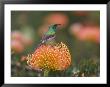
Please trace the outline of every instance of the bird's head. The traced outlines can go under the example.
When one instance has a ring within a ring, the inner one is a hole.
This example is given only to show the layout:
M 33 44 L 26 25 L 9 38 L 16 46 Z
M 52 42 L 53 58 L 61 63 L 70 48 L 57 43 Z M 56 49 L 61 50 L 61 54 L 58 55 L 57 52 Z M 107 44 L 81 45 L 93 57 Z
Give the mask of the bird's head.
M 52 24 L 54 25 L 50 25 L 48 31 L 44 34 L 49 36 L 50 35 L 55 35 L 56 31 L 57 33 L 58 27 L 60 24 Z
M 61 24 L 52 24 L 54 25 L 50 25 L 49 29 L 53 29 L 55 32 Z

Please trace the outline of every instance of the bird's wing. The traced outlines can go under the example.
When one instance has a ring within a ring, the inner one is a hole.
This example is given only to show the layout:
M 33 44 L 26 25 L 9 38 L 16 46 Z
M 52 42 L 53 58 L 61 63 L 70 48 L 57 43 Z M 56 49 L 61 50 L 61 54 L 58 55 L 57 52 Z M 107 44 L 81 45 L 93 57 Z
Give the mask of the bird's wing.
M 46 41 L 51 38 L 55 38 L 57 36 L 55 35 L 45 35 L 43 36 L 41 42 L 42 40 L 42 43 Z
M 41 40 L 48 39 L 56 36 L 54 35 L 45 35 L 41 38 L 43 39 Z

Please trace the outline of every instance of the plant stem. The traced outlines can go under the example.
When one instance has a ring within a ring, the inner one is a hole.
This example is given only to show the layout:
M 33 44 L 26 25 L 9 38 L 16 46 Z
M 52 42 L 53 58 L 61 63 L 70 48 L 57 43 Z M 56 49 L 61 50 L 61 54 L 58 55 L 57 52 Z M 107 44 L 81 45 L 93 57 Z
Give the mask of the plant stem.
M 47 70 L 44 70 L 44 77 L 48 77 L 49 70 L 45 69 Z

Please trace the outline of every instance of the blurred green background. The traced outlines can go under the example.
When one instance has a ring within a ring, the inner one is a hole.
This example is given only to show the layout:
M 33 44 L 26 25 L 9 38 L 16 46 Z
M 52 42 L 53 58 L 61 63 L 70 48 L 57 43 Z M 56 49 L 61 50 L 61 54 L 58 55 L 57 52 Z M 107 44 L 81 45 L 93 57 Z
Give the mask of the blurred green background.
M 85 76 L 89 77 L 94 76 L 100 76 L 100 12 L 98 11 L 12 11 L 11 14 L 11 50 L 12 48 L 11 55 L 11 76 L 16 77 L 21 77 L 42 76 L 42 72 L 30 69 L 27 64 L 25 59 L 27 55 L 33 53 L 37 47 L 44 33 L 48 30 L 48 26 L 52 24 L 59 23 L 61 24 L 61 28 L 57 33 L 57 42 L 64 42 L 68 47 L 70 51 L 70 53 L 72 57 L 72 63 L 70 67 L 66 70 L 62 72 L 51 72 L 50 71 L 49 76 L 69 76 L 67 77 L 73 76 L 77 77 L 78 76 Z M 20 42 L 21 40 L 22 42 L 22 43 Z

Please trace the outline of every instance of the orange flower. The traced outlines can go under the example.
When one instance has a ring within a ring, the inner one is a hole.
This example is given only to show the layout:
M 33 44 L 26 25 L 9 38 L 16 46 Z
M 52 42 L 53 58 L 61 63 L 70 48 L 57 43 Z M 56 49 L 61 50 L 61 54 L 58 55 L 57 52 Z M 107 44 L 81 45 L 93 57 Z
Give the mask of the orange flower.
M 68 20 L 69 21 L 67 16 L 64 14 L 59 12 L 55 12 L 53 13 L 52 13 L 47 16 L 46 16 L 45 20 L 44 20 L 46 24 L 50 25 L 51 24 L 61 24 L 63 28 L 64 27 L 68 24 Z
M 11 39 L 13 40 L 17 39 L 15 40 L 20 40 L 21 41 L 23 37 L 22 33 L 18 31 L 13 31 L 11 34 Z
M 70 27 L 71 31 L 69 31 L 73 33 L 71 34 L 74 34 L 76 37 L 77 38 L 82 41 L 89 41 L 97 43 L 100 43 L 100 30 L 99 26 L 91 26 L 87 25 L 89 26 L 84 26 L 78 23 L 77 23 L 75 24 L 74 24 Z
M 15 30 L 17 31 L 12 31 L 11 34 L 11 46 L 12 54 L 15 53 L 22 53 L 24 50 L 24 48 L 32 44 L 33 42 L 31 38 L 25 36 L 25 34 L 24 36 L 22 32 Z
M 28 60 L 27 62 L 30 67 L 34 69 L 38 69 L 49 70 L 64 70 L 68 68 L 71 63 L 71 56 L 69 52 L 68 48 L 65 44 L 61 42 L 61 43 L 56 44 L 55 46 L 47 45 L 42 45 L 36 49 L 36 50 L 33 54 L 28 56 L 27 58 Z
M 81 31 L 80 32 L 78 38 L 81 40 L 92 41 L 93 42 L 100 43 L 100 29 L 99 31 L 98 27 L 91 27 L 93 28 L 89 27 L 87 28 L 86 28 Z
M 11 50 L 15 52 L 16 53 L 22 53 L 24 51 L 24 47 L 22 43 L 20 41 L 16 40 L 12 40 L 11 43 Z

